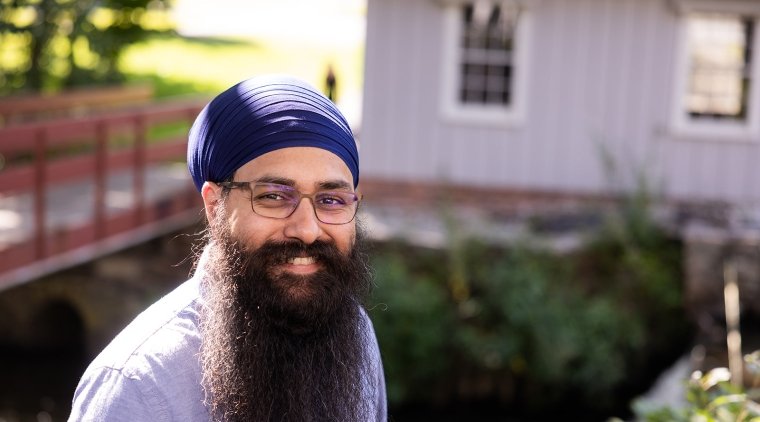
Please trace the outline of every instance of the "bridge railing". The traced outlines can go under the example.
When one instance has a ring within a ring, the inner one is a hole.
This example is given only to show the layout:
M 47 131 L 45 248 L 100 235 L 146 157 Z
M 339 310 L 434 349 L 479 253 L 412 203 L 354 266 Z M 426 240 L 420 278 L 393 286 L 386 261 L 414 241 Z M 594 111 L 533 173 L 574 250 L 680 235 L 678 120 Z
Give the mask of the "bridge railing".
M 0 129 L 0 229 L 16 225 L 15 236 L 0 237 L 0 289 L 87 258 L 129 242 L 130 233 L 134 236 L 151 236 L 150 231 L 159 231 L 181 216 L 194 215 L 199 219 L 200 199 L 185 169 L 180 181 L 161 178 L 160 173 L 149 182 L 149 175 L 155 176 L 155 169 L 166 168 L 172 164 L 185 167 L 187 131 L 203 105 L 199 100 L 149 105 L 138 109 L 71 119 L 64 119 L 16 125 Z M 107 196 L 115 183 L 131 196 L 127 206 L 114 206 Z M 63 213 L 80 213 L 80 217 L 60 218 Z M 163 188 L 163 193 L 155 193 L 156 188 Z M 85 190 L 87 195 L 74 195 Z
M 0 126 L 9 126 L 54 118 L 75 117 L 91 114 L 95 110 L 109 110 L 113 111 L 130 107 L 143 106 L 152 101 L 154 93 L 153 86 L 146 84 L 133 85 L 103 86 L 69 89 L 51 94 L 25 94 L 0 97 Z

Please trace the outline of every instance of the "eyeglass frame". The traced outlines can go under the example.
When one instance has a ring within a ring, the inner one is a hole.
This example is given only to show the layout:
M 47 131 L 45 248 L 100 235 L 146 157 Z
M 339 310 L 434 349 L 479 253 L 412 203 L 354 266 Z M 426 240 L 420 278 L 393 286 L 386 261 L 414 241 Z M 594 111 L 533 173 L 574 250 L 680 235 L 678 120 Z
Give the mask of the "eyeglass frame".
M 250 204 L 252 212 L 261 217 L 282 220 L 291 217 L 299 207 L 303 199 L 306 198 L 311 202 L 315 217 L 320 223 L 331 225 L 343 225 L 351 223 L 356 217 L 360 204 L 363 199 L 363 195 L 359 195 L 355 192 L 340 191 L 336 191 L 350 194 L 354 196 L 355 209 L 351 219 L 343 223 L 332 223 L 323 221 L 319 216 L 317 212 L 317 207 L 314 202 L 316 195 L 333 191 L 327 190 L 322 190 L 309 194 L 305 194 L 292 186 L 279 183 L 264 182 L 255 180 L 251 181 L 232 181 L 228 180 L 221 182 L 216 182 L 217 185 L 225 189 L 244 189 L 251 192 Z M 280 186 L 291 189 L 298 197 L 296 204 L 287 216 L 281 217 L 266 216 L 256 212 L 253 203 L 254 199 L 252 185 L 265 185 Z

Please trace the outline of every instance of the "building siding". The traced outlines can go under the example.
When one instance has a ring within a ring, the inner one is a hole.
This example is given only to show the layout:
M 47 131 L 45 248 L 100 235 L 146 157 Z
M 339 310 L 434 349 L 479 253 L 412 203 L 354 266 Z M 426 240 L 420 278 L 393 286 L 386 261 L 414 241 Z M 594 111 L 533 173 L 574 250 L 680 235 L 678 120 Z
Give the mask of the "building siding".
M 758 180 L 758 142 L 697 141 L 675 137 L 670 129 L 679 18 L 666 0 L 542 0 L 531 4 L 529 64 L 530 74 L 524 123 L 514 127 L 481 126 L 444 120 L 439 111 L 443 48 L 443 6 L 431 0 L 369 0 L 361 153 L 363 177 L 410 181 L 438 181 L 477 186 L 583 193 L 602 193 L 635 186 L 635 173 L 645 171 L 648 182 L 660 193 L 675 199 L 720 200 L 755 206 L 760 196 L 754 180 Z M 614 177 L 604 169 L 600 150 L 608 151 L 619 168 Z

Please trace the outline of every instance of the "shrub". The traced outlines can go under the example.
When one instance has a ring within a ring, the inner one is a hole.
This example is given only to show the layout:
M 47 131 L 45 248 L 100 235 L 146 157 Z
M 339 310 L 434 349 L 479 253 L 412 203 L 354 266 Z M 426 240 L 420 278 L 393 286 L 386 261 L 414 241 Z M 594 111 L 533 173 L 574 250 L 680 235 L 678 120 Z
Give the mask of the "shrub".
M 399 243 L 378 246 L 373 263 L 378 286 L 370 314 L 376 327 L 385 366 L 391 407 L 420 402 L 435 405 L 492 401 L 517 413 L 537 415 L 552 407 L 604 414 L 615 413 L 648 386 L 658 372 L 682 353 L 688 343 L 690 330 L 681 311 L 680 245 L 668 237 L 650 221 L 620 214 L 588 241 L 587 246 L 573 254 L 562 256 L 523 245 L 512 247 L 486 245 L 474 239 L 452 240 L 445 250 L 421 249 Z

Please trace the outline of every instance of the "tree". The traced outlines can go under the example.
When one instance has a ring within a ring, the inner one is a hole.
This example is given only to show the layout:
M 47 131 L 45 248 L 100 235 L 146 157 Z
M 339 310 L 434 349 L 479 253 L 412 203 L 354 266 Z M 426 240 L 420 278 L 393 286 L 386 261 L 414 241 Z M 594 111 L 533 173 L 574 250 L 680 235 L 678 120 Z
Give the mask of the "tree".
M 151 34 L 169 31 L 168 18 L 169 0 L 0 0 L 0 94 L 21 91 L 52 91 L 65 87 L 119 82 L 124 79 L 118 68 L 118 58 L 126 46 L 144 39 Z

